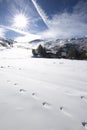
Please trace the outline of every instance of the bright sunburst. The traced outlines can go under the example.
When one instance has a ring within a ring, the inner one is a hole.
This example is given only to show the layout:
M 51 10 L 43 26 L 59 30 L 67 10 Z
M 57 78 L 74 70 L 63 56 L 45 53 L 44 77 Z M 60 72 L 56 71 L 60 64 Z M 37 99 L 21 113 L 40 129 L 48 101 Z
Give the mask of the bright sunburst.
M 27 29 L 29 23 L 29 19 L 23 14 L 19 13 L 20 14 L 16 14 L 13 19 L 13 26 L 18 29 L 25 30 L 23 29 Z

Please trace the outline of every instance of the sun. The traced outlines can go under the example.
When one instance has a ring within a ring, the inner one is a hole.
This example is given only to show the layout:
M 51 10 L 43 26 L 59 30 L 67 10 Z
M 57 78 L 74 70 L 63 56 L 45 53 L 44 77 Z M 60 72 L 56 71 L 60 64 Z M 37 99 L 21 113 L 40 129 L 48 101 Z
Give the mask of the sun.
M 27 29 L 29 23 L 29 19 L 23 14 L 19 13 L 21 14 L 16 14 L 13 19 L 13 27 L 18 28 L 16 29 L 21 29 L 22 30 Z

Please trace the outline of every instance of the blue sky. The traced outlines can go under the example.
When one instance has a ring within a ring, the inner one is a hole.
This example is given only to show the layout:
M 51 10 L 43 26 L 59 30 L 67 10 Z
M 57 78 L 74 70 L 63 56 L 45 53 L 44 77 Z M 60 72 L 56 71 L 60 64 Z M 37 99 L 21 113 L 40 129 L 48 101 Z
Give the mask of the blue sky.
M 87 0 L 0 0 L 0 37 L 4 37 L 11 38 L 19 40 L 27 40 L 25 41 L 31 40 L 37 38 L 63 38 L 78 37 L 87 35 Z M 27 23 L 26 29 L 25 27 L 19 28 L 23 22 L 23 21 L 18 20 L 20 21 L 17 24 L 17 20 L 14 20 L 15 17 L 19 15 L 19 17 L 21 13 L 27 20 L 26 19 Z

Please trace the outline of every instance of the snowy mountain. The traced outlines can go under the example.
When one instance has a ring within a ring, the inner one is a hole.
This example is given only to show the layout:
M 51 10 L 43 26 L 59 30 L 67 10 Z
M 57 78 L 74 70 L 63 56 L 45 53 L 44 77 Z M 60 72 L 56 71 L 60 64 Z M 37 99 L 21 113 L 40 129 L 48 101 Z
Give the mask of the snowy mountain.
M 64 46 L 66 44 L 76 45 L 76 44 L 81 47 L 87 47 L 87 37 L 82 37 L 84 38 L 79 38 L 65 39 L 58 39 L 51 41 L 46 42 L 45 40 L 45 46 L 51 47 L 60 46 Z
M 0 38 L 0 47 L 3 47 L 8 48 L 13 46 L 13 43 L 15 43 L 15 41 L 11 39 Z
M 34 43 L 44 42 L 44 40 L 40 39 L 37 39 L 33 40 L 29 42 L 30 44 L 32 43 L 36 44 Z
M 38 46 L 40 44 L 45 46 L 46 47 L 50 49 L 52 48 L 56 48 L 67 45 L 68 43 L 70 47 L 71 46 L 79 46 L 79 48 L 83 48 L 87 47 L 87 37 L 81 37 L 83 38 L 78 38 L 64 39 L 59 39 L 51 40 L 37 39 L 29 42 L 29 44 L 32 44 L 33 46 L 37 44 Z
M 33 54 L 36 54 L 38 57 L 38 55 L 43 57 L 52 58 L 68 58 L 73 59 L 71 58 L 78 59 L 87 59 L 87 37 L 83 37 L 85 38 L 80 38 L 64 39 L 59 39 L 48 41 L 44 40 L 40 42 L 37 42 L 37 45 L 38 45 L 36 49 L 37 50 L 33 50 Z M 34 42 L 30 42 L 34 44 L 32 45 L 36 45 Z M 42 47 L 39 46 L 41 45 Z

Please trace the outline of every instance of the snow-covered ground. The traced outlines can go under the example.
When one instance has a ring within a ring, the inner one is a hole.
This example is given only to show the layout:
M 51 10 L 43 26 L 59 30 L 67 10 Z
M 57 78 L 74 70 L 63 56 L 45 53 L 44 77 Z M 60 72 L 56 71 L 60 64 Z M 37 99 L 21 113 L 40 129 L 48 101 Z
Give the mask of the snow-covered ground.
M 12 49 L 8 49 L 1 51 L 0 52 L 0 130 L 83 130 L 87 129 L 87 61 L 66 60 L 62 59 L 54 59 L 36 58 L 32 58 L 31 50 L 27 49 L 19 48 L 14 48 Z

